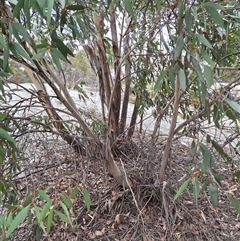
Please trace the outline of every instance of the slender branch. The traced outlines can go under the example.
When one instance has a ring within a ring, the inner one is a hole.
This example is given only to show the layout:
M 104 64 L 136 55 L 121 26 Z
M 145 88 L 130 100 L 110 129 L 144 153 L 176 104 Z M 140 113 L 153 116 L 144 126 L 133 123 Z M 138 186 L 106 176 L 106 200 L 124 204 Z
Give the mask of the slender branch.
M 173 109 L 173 114 L 171 123 L 167 140 L 167 144 L 166 145 L 161 163 L 161 166 L 159 176 L 160 184 L 163 180 L 168 161 L 170 151 L 173 137 L 174 135 L 174 131 L 176 126 L 178 114 L 179 105 L 180 101 L 180 83 L 179 78 L 180 77 L 176 76 L 175 85 L 175 93 L 174 95 L 175 97 Z M 158 185 L 159 183 L 155 183 Z
M 219 62 L 225 59 L 234 55 L 236 55 L 240 54 L 240 51 L 236 51 L 238 52 L 231 53 L 224 56 L 217 62 Z
M 237 71 L 235 70 L 240 70 L 240 67 L 216 67 L 213 69 L 222 70 L 232 70 Z

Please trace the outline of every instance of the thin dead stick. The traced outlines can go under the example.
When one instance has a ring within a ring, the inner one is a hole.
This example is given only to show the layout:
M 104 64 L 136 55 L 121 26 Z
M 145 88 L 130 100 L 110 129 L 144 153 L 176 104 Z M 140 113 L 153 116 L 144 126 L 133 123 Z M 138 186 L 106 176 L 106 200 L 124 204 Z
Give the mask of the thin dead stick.
M 162 194 L 162 202 L 163 200 L 162 205 L 164 208 L 166 218 L 168 227 L 169 227 L 169 215 L 167 207 L 167 205 L 165 197 L 165 188 L 167 184 L 167 182 L 165 181 L 163 181 Z
M 120 160 L 124 174 L 127 184 L 131 192 L 135 205 L 139 213 L 139 216 L 141 217 L 142 225 L 143 223 L 143 228 L 145 231 L 145 226 L 142 214 L 142 212 L 139 207 L 133 191 L 130 184 L 129 185 L 128 180 L 126 172 L 122 161 L 120 157 Z

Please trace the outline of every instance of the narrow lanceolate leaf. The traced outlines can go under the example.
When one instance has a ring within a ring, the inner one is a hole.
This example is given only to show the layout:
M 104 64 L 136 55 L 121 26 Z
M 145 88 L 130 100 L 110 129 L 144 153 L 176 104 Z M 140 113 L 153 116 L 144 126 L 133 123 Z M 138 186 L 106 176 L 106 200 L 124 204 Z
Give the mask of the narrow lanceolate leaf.
M 13 43 L 13 48 L 14 46 L 15 51 L 17 51 L 20 56 L 28 60 L 32 63 L 34 62 L 32 60 L 26 51 L 24 50 L 22 46 L 17 43 Z
M 78 191 L 77 187 L 74 187 L 72 190 L 72 191 L 69 197 L 72 199 L 75 199 L 77 195 Z
M 68 219 L 68 223 L 72 226 L 72 222 L 70 216 L 67 206 L 62 202 L 61 201 L 59 202 L 63 209 Z
M 8 67 L 9 59 L 9 50 L 7 47 L 5 50 L 4 48 L 3 59 L 3 70 L 4 70 Z
M 132 2 L 129 0 L 124 0 L 125 6 L 128 12 L 132 18 L 135 18 L 135 16 L 132 6 Z
M 160 90 L 162 86 L 163 82 L 164 74 L 165 76 L 165 71 L 162 71 L 158 78 L 157 79 L 157 80 L 154 86 L 154 91 L 156 92 Z
M 1 128 L 0 129 L 0 138 L 3 139 L 4 139 L 10 142 L 15 143 L 15 141 L 8 133 L 8 132 Z
M 66 195 L 62 194 L 61 197 L 62 201 L 65 203 L 68 208 L 71 208 L 73 205 L 72 200 L 70 199 L 71 198 Z
M 68 217 L 64 214 L 56 210 L 54 210 L 54 213 L 59 216 L 62 221 L 70 224 L 69 221 Z
M 230 201 L 233 207 L 234 207 L 238 214 L 240 214 L 240 204 L 238 200 L 231 196 L 229 196 Z
M 23 222 L 27 215 L 29 210 L 29 209 L 28 205 L 27 207 L 23 208 L 17 215 L 12 222 L 7 232 L 6 237 L 9 238 L 10 236 L 19 225 Z
M 199 41 L 207 47 L 211 49 L 213 48 L 209 41 L 202 35 L 201 34 L 197 34 L 197 37 Z
M 211 87 L 214 81 L 214 77 L 212 69 L 208 66 L 206 65 L 204 65 L 204 74 L 206 81 L 208 89 L 209 88 Z
M 27 26 L 30 31 L 31 29 L 31 19 L 30 10 L 32 6 L 33 5 L 31 5 L 33 1 L 25 1 L 24 4 L 23 10 L 25 15 L 26 23 Z
M 184 7 L 185 3 L 184 5 L 183 1 L 179 4 L 178 13 L 178 17 L 179 19 L 183 17 L 184 9 Z
M 210 184 L 209 187 L 209 193 L 211 201 L 214 207 L 215 205 L 215 208 L 218 204 L 218 187 L 216 185 Z
M 54 2 L 54 0 L 48 0 L 47 3 L 47 12 L 48 10 L 47 15 L 47 22 L 49 26 L 51 18 Z
M 53 200 L 49 200 L 44 206 L 41 212 L 39 217 L 37 218 L 39 218 L 39 222 L 40 222 L 44 219 L 46 218 L 47 214 L 47 213 L 51 207 L 52 205 Z
M 65 0 L 59 0 L 60 3 L 63 8 L 65 7 Z
M 220 126 L 219 122 L 221 115 L 220 117 L 220 112 L 218 108 L 218 103 L 216 103 L 214 104 L 213 113 L 213 120 L 215 124 L 216 127 L 219 128 L 220 128 Z
M 225 154 L 224 150 L 222 148 L 218 143 L 213 140 L 211 140 L 213 146 L 218 153 L 222 156 L 226 155 Z
M 240 114 L 240 105 L 235 101 L 231 100 L 227 98 L 225 100 L 230 107 L 235 111 Z
M 207 169 L 209 166 L 210 165 L 212 156 L 209 150 L 205 145 L 201 144 L 200 147 L 201 150 L 203 155 L 202 171 L 205 175 Z
M 180 85 L 183 91 L 187 90 L 186 89 L 186 78 L 185 71 L 182 69 L 180 69 L 179 73 L 179 77 Z
M 198 178 L 194 178 L 192 179 L 193 189 L 193 194 L 195 202 L 197 203 L 197 201 L 200 191 L 200 187 L 199 183 Z
M 217 3 L 211 2 L 205 2 L 203 5 L 205 6 L 203 7 L 208 6 L 215 9 L 220 10 L 224 10 L 224 7 Z
M 67 54 L 72 55 L 70 56 L 74 57 L 74 55 L 70 49 L 69 48 L 69 47 L 64 44 L 60 39 L 56 38 L 52 39 L 54 40 L 60 52 L 62 53 L 65 58 L 67 58 Z
M 3 81 L 0 77 L 0 91 L 1 91 L 3 98 L 5 96 L 5 89 L 3 87 Z M 1 98 L 1 94 L 0 96 Z M 1 99 L 3 100 L 5 99 Z
M 90 195 L 87 189 L 85 188 L 82 190 L 83 194 L 84 201 L 88 211 L 90 211 L 90 207 L 91 201 Z
M 180 56 L 184 47 L 183 35 L 181 34 L 180 34 L 177 39 L 176 44 L 176 46 L 174 50 L 174 59 L 177 60 Z
M 49 0 L 37 0 L 38 5 L 42 11 L 45 7 L 46 5 L 46 2 Z
M 191 58 L 190 57 L 192 64 L 193 62 L 193 66 L 195 67 L 197 74 L 199 78 L 202 82 L 204 81 L 201 68 L 197 59 L 195 59 L 192 55 Z
M 191 180 L 190 178 L 186 180 L 181 186 L 178 190 L 174 198 L 175 201 L 181 194 L 182 194 L 189 184 Z
M 192 17 L 193 19 L 191 12 L 191 11 L 189 8 L 186 12 L 185 19 L 186 28 L 188 33 L 192 34 Z
M 46 224 L 47 228 L 47 233 L 49 233 L 51 229 L 53 222 L 53 210 L 51 207 L 47 220 L 47 226 Z
M 235 112 L 233 112 L 231 107 L 228 106 L 230 105 L 224 104 L 223 109 L 224 107 L 224 112 L 228 118 L 234 121 L 235 122 L 238 120 L 237 115 L 239 115 Z
M 38 52 L 37 54 L 33 55 L 32 60 L 35 60 L 42 59 L 45 53 L 45 49 L 44 51 Z
M 215 20 L 215 22 L 221 26 L 222 27 L 223 27 L 223 23 L 222 19 L 223 19 L 221 15 L 219 14 L 218 9 L 221 9 L 222 8 L 221 5 L 215 3 L 207 2 L 203 4 L 203 6 L 211 17 Z
M 12 27 L 15 31 L 16 32 L 20 34 L 21 34 L 25 41 L 29 43 L 30 45 L 31 43 L 31 42 L 28 32 L 27 33 L 26 28 L 23 27 L 23 25 L 17 22 L 13 23 L 12 22 Z
M 49 197 L 46 193 L 46 192 L 40 189 L 37 191 L 39 195 L 44 199 L 42 200 L 48 201 L 51 199 Z
M 211 113 L 210 109 L 210 105 L 208 100 L 206 100 L 205 103 L 205 114 L 208 120 L 209 125 L 211 123 L 211 119 L 210 116 L 211 118 L 210 113 Z
M 0 32 L 0 48 L 4 48 L 3 49 L 7 48 L 7 45 L 4 39 L 4 37 Z
M 215 63 L 214 62 L 211 58 L 206 51 L 202 50 L 201 53 L 202 58 L 211 66 L 213 66 L 211 67 L 215 66 Z
M 161 11 L 162 7 L 162 0 L 156 0 L 157 8 L 158 11 Z
M 18 17 L 19 14 L 24 5 L 24 1 L 26 0 L 18 0 L 18 1 L 14 8 L 13 13 L 13 17 L 15 17 L 13 18 Z

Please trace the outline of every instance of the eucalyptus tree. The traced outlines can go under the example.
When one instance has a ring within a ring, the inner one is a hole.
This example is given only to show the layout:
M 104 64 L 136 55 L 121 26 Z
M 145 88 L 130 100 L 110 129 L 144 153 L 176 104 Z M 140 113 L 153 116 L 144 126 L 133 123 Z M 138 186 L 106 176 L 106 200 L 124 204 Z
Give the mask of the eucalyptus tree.
M 213 180 L 211 171 L 216 165 L 212 153 L 212 147 L 222 158 L 238 163 L 235 158 L 229 156 L 211 134 L 207 133 L 200 135 L 204 128 L 202 123 L 213 123 L 219 131 L 223 126 L 226 119 L 230 119 L 235 127 L 235 142 L 239 136 L 239 123 L 240 105 L 230 94 L 232 89 L 239 85 L 239 77 L 232 80 L 225 86 L 212 90 L 215 85 L 220 79 L 224 81 L 224 76 L 219 76 L 220 70 L 233 67 L 238 59 L 238 54 L 235 50 L 239 45 L 238 2 L 223 1 L 219 3 L 200 1 L 141 1 L 119 0 L 107 1 L 27 0 L 7 0 L 0 3 L 1 30 L 0 37 L 0 58 L 1 77 L 12 73 L 9 63 L 10 58 L 23 66 L 34 84 L 40 101 L 52 122 L 55 132 L 65 140 L 79 155 L 85 155 L 88 147 L 96 151 L 111 174 L 125 187 L 133 186 L 132 182 L 119 168 L 114 161 L 113 155 L 117 147 L 116 143 L 119 137 L 129 140 L 133 135 L 137 117 L 150 107 L 155 108 L 156 122 L 152 135 L 152 153 L 154 149 L 162 118 L 170 118 L 170 127 L 164 145 L 163 157 L 158 157 L 160 168 L 156 172 L 155 185 L 160 185 L 164 179 L 173 140 L 177 134 L 189 135 L 189 127 L 196 125 L 192 132 L 202 137 L 192 141 L 192 152 L 203 155 L 198 165 L 194 170 L 189 170 L 191 176 L 185 182 L 176 197 L 180 195 L 190 181 L 194 183 L 194 196 L 196 200 L 200 192 L 199 175 L 206 177 L 209 171 L 211 177 L 207 179 L 205 187 L 210 184 L 212 201 L 216 204 L 218 176 L 215 171 Z M 73 53 L 81 45 L 88 57 L 90 63 L 98 78 L 102 117 L 104 124 L 104 135 L 98 136 L 84 120 L 64 83 L 57 76 L 62 71 L 61 62 L 68 62 Z M 58 112 L 53 106 L 45 87 L 46 82 L 79 125 L 86 138 L 84 142 L 70 131 L 61 118 Z M 129 96 L 133 92 L 136 98 L 130 124 L 126 122 Z M 181 124 L 177 124 L 180 110 L 185 119 Z M 152 85 L 154 98 L 151 98 L 148 89 Z M 225 143 L 230 143 L 227 137 Z M 235 150 L 239 143 L 235 143 Z

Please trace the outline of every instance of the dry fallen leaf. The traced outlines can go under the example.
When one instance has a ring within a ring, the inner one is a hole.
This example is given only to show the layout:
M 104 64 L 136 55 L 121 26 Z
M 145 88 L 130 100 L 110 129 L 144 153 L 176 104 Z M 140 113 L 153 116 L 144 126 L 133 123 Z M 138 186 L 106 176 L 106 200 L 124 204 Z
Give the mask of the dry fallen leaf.
M 115 218 L 115 222 L 118 224 L 120 224 L 120 214 L 117 214 Z
M 95 231 L 95 235 L 97 236 L 101 236 L 105 233 L 105 229 L 104 227 L 101 231 L 97 231 L 99 230 Z
M 114 201 L 118 200 L 120 196 L 118 192 L 112 191 L 112 200 Z
M 129 233 L 125 235 L 124 240 L 125 241 L 129 241 L 131 239 L 132 235 L 133 234 Z

